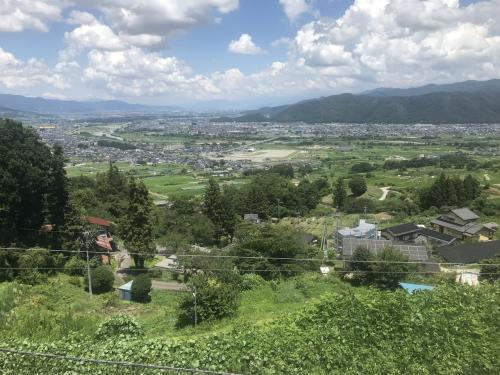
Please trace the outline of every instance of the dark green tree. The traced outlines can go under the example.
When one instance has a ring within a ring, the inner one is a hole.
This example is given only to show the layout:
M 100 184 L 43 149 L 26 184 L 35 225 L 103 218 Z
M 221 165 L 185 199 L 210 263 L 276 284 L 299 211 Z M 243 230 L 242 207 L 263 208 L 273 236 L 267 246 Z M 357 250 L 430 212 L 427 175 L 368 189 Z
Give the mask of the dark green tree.
M 181 327 L 188 325 L 193 325 L 195 320 L 195 292 L 196 298 L 196 317 L 198 323 L 205 321 L 212 321 L 231 316 L 235 314 L 239 305 L 239 299 L 241 291 L 240 279 L 239 275 L 229 271 L 218 276 L 204 273 L 193 276 L 190 281 L 190 285 L 193 293 L 186 294 L 179 307 L 179 313 L 177 325 Z
M 68 207 L 69 198 L 68 189 L 68 181 L 64 167 L 65 165 L 65 159 L 61 145 L 55 145 L 53 149 L 52 157 L 50 161 L 49 179 L 47 195 L 47 209 L 49 214 L 46 222 L 53 225 L 54 229 L 51 233 L 52 247 L 58 249 L 62 248 L 63 234 L 61 230 L 65 224 Z
M 399 282 L 403 280 L 412 269 L 412 267 L 407 263 L 409 259 L 394 248 L 390 247 L 386 247 L 375 258 L 376 262 L 371 264 L 370 268 L 367 274 L 368 279 L 369 282 L 382 289 L 388 289 L 393 290 L 399 288 Z
M 224 234 L 230 238 L 228 239 L 232 242 L 237 224 L 239 220 L 237 213 L 240 197 L 239 191 L 233 186 L 224 186 L 223 195 L 221 199 L 220 212 L 220 223 Z
M 348 184 L 350 189 L 352 193 L 355 197 L 358 197 L 364 194 L 367 190 L 367 184 L 365 178 L 361 176 L 355 176 L 350 179 Z
M 107 266 L 99 266 L 91 270 L 91 274 L 92 292 L 96 294 L 106 293 L 112 291 L 113 287 L 114 279 L 114 275 L 111 269 Z M 88 288 L 88 278 L 86 273 L 85 278 L 85 285 L 86 291 Z
M 338 209 L 343 209 L 344 207 L 347 196 L 347 194 L 343 178 L 339 177 L 336 181 L 333 187 L 333 205 Z
M 473 200 L 476 198 L 481 194 L 481 191 L 480 182 L 473 177 L 473 176 L 469 174 L 465 178 L 463 184 L 464 184 L 464 188 L 465 196 L 468 202 L 469 201 Z
M 49 148 L 41 141 L 34 130 L 14 121 L 0 119 L 0 245 L 10 245 L 14 244 L 31 246 L 40 243 L 40 234 L 37 230 L 50 219 L 47 215 L 46 204 L 50 180 L 51 162 L 52 156 Z
M 131 178 L 129 182 L 129 187 L 128 191 L 129 195 L 127 208 L 120 223 L 120 232 L 127 250 L 132 254 L 136 267 L 140 268 L 144 268 L 144 261 L 154 253 L 156 247 L 153 238 L 153 231 L 151 221 L 152 204 L 150 200 L 148 190 L 142 181 Z
M 205 214 L 214 224 L 216 229 L 215 234 L 216 239 L 218 242 L 222 233 L 222 212 L 221 208 L 222 204 L 222 197 L 220 188 L 218 183 L 214 178 L 210 178 L 204 194 L 203 201 L 203 210 Z
M 133 281 L 131 291 L 132 301 L 146 303 L 151 301 L 151 294 L 150 296 L 152 284 L 151 280 L 147 274 L 139 274 Z

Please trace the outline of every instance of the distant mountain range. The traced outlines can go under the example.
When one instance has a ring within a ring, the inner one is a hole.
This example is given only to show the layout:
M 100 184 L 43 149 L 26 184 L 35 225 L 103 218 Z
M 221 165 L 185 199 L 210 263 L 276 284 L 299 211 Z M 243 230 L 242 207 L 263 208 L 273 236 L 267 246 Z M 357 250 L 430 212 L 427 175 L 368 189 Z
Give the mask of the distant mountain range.
M 485 81 L 470 81 L 441 85 L 428 85 L 420 87 L 404 89 L 390 88 L 379 88 L 356 95 L 352 94 L 342 94 L 304 101 L 294 104 L 275 107 L 267 107 L 252 111 L 248 111 L 237 117 L 225 117 L 219 118 L 213 121 L 260 122 L 270 121 L 281 122 L 296 122 L 300 121 L 310 123 L 340 122 L 355 123 L 500 123 L 500 79 Z
M 99 101 L 77 101 L 67 100 L 47 99 L 39 97 L 28 97 L 20 95 L 0 94 L 0 106 L 4 111 L 9 110 L 45 114 L 66 114 L 101 113 L 120 112 L 124 113 L 139 112 L 152 112 L 175 111 L 182 110 L 177 107 L 171 107 L 149 106 L 137 104 L 132 104 L 117 100 Z

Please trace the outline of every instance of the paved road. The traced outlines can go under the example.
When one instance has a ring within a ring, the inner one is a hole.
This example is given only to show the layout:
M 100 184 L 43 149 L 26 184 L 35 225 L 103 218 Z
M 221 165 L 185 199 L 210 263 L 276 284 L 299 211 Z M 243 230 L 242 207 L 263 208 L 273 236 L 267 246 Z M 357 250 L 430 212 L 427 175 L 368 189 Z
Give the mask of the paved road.
M 152 280 L 152 289 L 166 290 L 177 291 L 187 291 L 189 290 L 185 284 L 181 284 L 174 281 L 172 282 L 168 282 L 162 281 Z

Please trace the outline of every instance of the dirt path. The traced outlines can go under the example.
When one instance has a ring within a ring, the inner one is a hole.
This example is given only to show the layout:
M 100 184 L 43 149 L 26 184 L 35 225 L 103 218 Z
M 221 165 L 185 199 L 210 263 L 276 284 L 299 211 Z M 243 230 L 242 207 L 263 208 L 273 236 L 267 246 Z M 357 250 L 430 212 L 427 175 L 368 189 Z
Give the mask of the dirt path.
M 128 254 L 127 250 L 122 249 L 121 251 L 113 255 L 115 258 L 117 264 L 117 268 L 115 271 L 115 276 L 123 281 L 123 276 L 125 275 L 125 271 L 130 268 L 131 258 L 132 257 Z
M 382 191 L 382 195 L 380 199 L 379 197 L 379 201 L 384 201 L 387 197 L 390 191 L 390 186 L 386 187 L 382 187 L 380 188 Z

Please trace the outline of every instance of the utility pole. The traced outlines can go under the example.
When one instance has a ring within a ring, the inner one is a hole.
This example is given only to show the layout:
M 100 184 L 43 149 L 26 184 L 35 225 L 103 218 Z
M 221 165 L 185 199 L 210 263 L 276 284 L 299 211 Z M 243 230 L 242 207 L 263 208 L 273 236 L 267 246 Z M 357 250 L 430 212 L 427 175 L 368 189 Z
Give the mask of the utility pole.
M 197 323 L 197 301 L 196 286 L 194 286 L 193 289 L 193 294 L 192 292 L 194 299 L 194 323 L 196 329 Z
M 92 284 L 90 268 L 89 259 L 89 252 L 87 247 L 86 252 L 87 267 L 88 279 L 88 287 L 90 296 L 92 296 Z
M 92 231 L 85 231 L 84 233 L 83 240 L 86 253 L 87 270 L 88 284 L 88 288 L 90 296 L 92 296 L 93 292 L 92 291 L 92 284 L 90 266 L 89 252 L 89 248 L 95 243 L 95 239 Z

